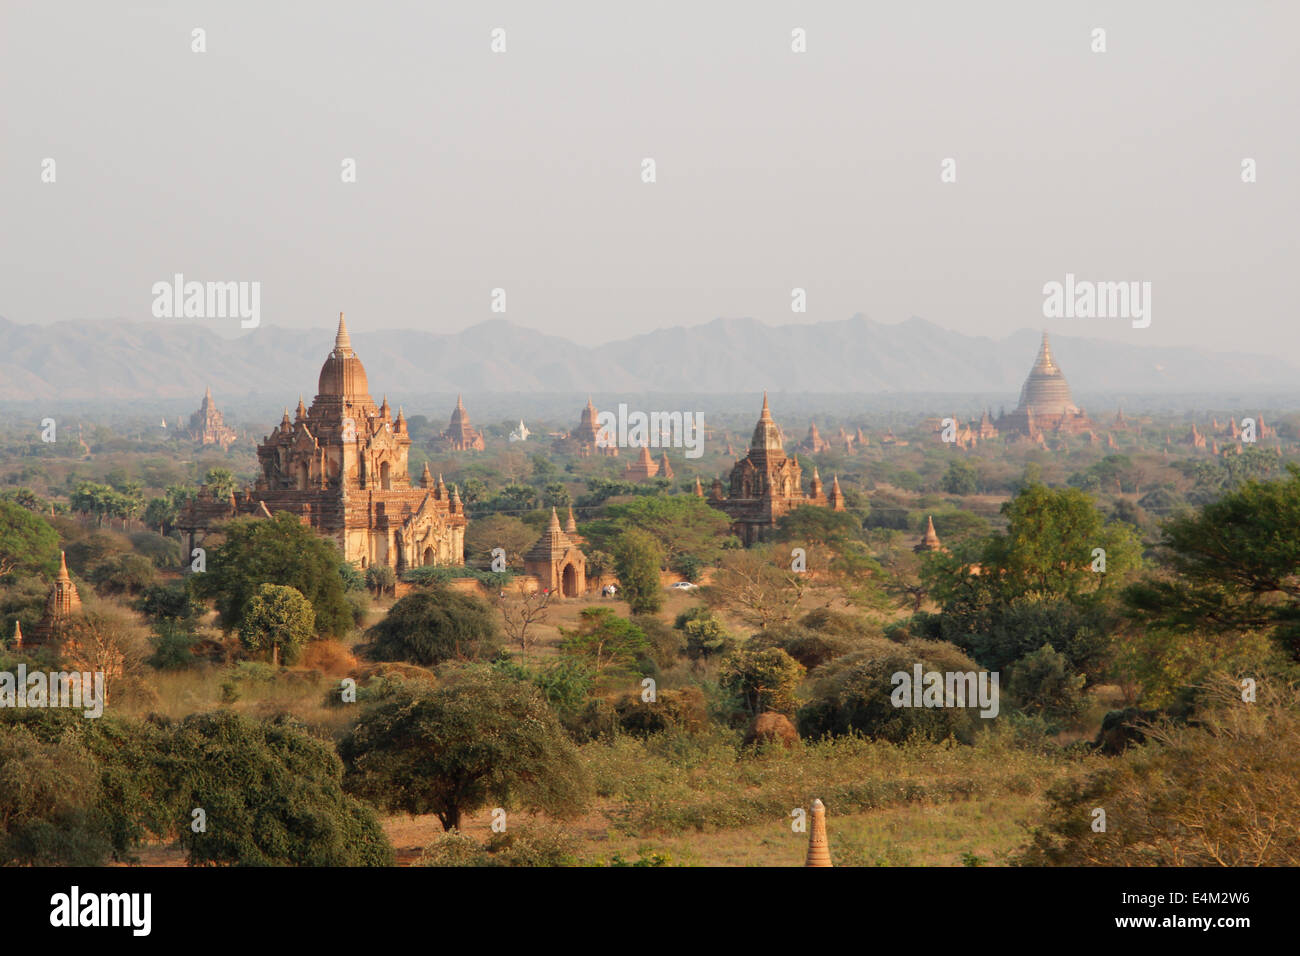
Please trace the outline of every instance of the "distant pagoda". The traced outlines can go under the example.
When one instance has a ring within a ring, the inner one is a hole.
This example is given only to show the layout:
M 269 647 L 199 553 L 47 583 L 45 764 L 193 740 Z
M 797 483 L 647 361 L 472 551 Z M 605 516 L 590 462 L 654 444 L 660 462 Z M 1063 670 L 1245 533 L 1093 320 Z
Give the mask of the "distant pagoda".
M 1064 434 L 1077 435 L 1091 430 L 1094 426 L 1083 410 L 1074 404 L 1069 385 L 1052 355 L 1048 333 L 1044 331 L 1038 356 L 1022 388 L 1017 407 L 1011 412 L 1003 415 L 996 424 L 997 431 L 1008 437 L 1017 437 L 1039 443 L 1044 442 L 1046 434 Z
M 237 440 L 237 433 L 225 425 L 222 413 L 215 406 L 210 387 L 205 390 L 205 395 L 198 410 L 189 419 L 187 428 L 182 429 L 184 436 L 201 445 L 218 445 L 224 450 Z
M 441 441 L 448 450 L 455 451 L 484 450 L 485 444 L 482 434 L 472 426 L 462 396 L 458 395 L 457 404 L 451 416 L 448 429 L 441 433 Z

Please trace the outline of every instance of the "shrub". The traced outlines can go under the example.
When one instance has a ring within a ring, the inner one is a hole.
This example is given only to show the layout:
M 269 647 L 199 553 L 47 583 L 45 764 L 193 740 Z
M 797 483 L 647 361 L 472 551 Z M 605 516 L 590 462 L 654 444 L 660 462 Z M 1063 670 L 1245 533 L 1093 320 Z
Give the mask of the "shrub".
M 370 644 L 368 654 L 375 660 L 402 661 L 431 666 L 450 660 L 491 659 L 501 651 L 501 640 L 496 616 L 488 605 L 476 597 L 436 586 L 430 589 L 413 592 L 395 603 L 385 618 L 366 633 Z
M 1300 776 L 1300 700 L 1294 687 L 1270 688 L 1262 683 L 1258 702 L 1242 703 L 1240 684 L 1225 675 L 1218 678 L 1215 698 L 1190 724 L 1161 723 L 1147 729 L 1147 739 L 1083 779 L 1052 788 L 1046 820 L 1016 860 L 1023 865 L 1172 866 L 1300 866 L 1300 792 L 1294 783 Z M 1105 809 L 1105 831 L 1093 831 L 1094 808 Z
M 956 672 L 978 671 L 976 664 L 951 645 L 916 640 L 905 646 L 875 638 L 866 649 L 854 652 L 821 667 L 812 676 L 811 700 L 798 711 L 797 726 L 804 739 L 860 733 L 898 743 L 915 736 L 938 741 L 951 736 L 966 744 L 972 742 L 981 720 L 977 707 L 894 707 L 891 697 L 896 686 L 891 677 L 899 671 L 913 676 L 915 664 L 921 663 L 923 671 Z
M 1050 722 L 1071 722 L 1079 716 L 1085 706 L 1084 677 L 1071 671 L 1067 659 L 1048 644 L 1044 644 L 1041 648 L 1023 657 L 1010 667 L 1005 689 L 1027 713 L 1044 717 Z

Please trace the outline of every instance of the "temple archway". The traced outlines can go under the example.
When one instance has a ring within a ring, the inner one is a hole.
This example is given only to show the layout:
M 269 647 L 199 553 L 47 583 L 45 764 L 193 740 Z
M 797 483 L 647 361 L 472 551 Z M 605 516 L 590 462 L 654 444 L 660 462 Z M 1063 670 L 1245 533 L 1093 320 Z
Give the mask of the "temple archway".
M 573 563 L 567 563 L 564 568 L 562 574 L 561 591 L 563 596 L 567 598 L 578 597 L 577 571 Z

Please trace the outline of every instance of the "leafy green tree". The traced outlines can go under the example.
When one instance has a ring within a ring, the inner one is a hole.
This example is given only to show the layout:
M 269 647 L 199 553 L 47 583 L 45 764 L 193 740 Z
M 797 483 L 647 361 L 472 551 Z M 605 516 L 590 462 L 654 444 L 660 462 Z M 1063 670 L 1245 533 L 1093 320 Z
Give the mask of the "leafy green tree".
M 942 488 L 948 494 L 965 496 L 974 494 L 978 491 L 979 479 L 975 467 L 965 460 L 954 458 L 949 462 L 948 467 L 942 481 Z
M 239 636 L 244 648 L 257 652 L 270 650 L 273 666 L 279 666 L 282 653 L 286 663 L 293 663 L 314 632 L 314 612 L 310 603 L 295 588 L 271 584 L 263 584 L 250 600 L 239 627 Z
M 210 468 L 206 474 L 204 484 L 214 497 L 220 499 L 227 498 L 238 489 L 238 482 L 234 475 L 229 469 L 221 468 Z
M 1168 574 L 1148 577 L 1125 591 L 1125 599 L 1137 617 L 1148 624 L 1186 632 L 1201 630 L 1224 631 L 1264 630 L 1295 660 L 1300 660 L 1300 468 L 1292 465 L 1287 479 L 1269 482 L 1248 481 L 1196 512 L 1177 516 L 1164 523 L 1159 560 Z
M 190 577 L 197 596 L 214 599 L 223 626 L 228 632 L 238 629 L 252 597 L 262 584 L 274 584 L 295 588 L 312 604 L 318 636 L 341 636 L 351 630 L 353 618 L 344 593 L 344 583 L 340 573 L 342 555 L 333 543 L 319 536 L 290 513 L 278 512 L 270 519 L 245 518 L 232 520 L 224 526 L 225 542 L 209 555 L 207 571 Z
M 721 656 L 733 648 L 735 641 L 715 615 L 706 607 L 696 607 L 679 615 L 673 626 L 684 633 L 686 654 L 693 660 Z
M 628 602 L 633 614 L 655 614 L 662 608 L 664 600 L 660 580 L 662 556 L 655 538 L 642 530 L 630 529 L 624 531 L 617 540 L 614 553 L 615 571 L 622 589 L 622 595 Z
M 720 556 L 722 542 L 729 538 L 729 519 L 720 511 L 694 495 L 640 497 L 634 501 L 609 505 L 606 510 L 606 523 L 595 523 L 588 536 L 595 547 L 617 547 L 617 539 L 623 533 L 634 530 L 650 536 L 657 546 L 659 566 L 670 565 L 689 554 L 705 563 L 710 563 Z
M 191 865 L 220 864 L 275 866 L 382 866 L 394 864 L 393 850 L 372 811 L 342 791 L 343 765 L 330 743 L 312 736 L 290 719 L 261 722 L 227 712 L 188 716 L 175 729 L 167 751 L 169 804 L 175 808 L 181 846 L 187 850 Z M 190 825 L 192 807 L 204 810 L 206 826 L 197 833 Z
M 752 717 L 767 711 L 775 711 L 788 715 L 793 714 L 796 706 L 795 692 L 805 673 L 805 668 L 781 648 L 771 647 L 759 650 L 742 648 L 731 653 L 722 661 L 718 677 L 720 686 L 735 695 L 748 715 Z
M 14 502 L 0 500 L 0 577 L 12 574 L 54 574 L 59 567 L 58 536 L 48 522 Z
M 476 597 L 435 585 L 428 589 L 416 591 L 397 601 L 384 619 L 367 631 L 367 638 L 371 642 L 370 655 L 376 660 L 401 661 L 430 666 L 451 660 L 491 659 L 501 652 L 501 638 L 496 616 L 490 606 Z
M 1066 722 L 1074 720 L 1083 710 L 1086 698 L 1084 694 L 1085 676 L 1071 672 L 1068 659 L 1045 642 L 1040 648 L 1022 657 L 1010 667 L 1005 690 L 1026 712 L 1044 717 L 1054 722 Z
M 409 686 L 364 712 L 338 747 L 347 768 L 346 783 L 350 791 L 392 812 L 435 813 L 447 831 L 459 830 L 465 814 L 489 805 L 519 806 L 558 818 L 571 817 L 585 808 L 591 788 L 582 761 L 537 687 L 479 664 L 446 669 L 437 688 Z
M 577 629 L 561 629 L 562 642 L 559 649 L 564 655 L 584 661 L 591 667 L 596 677 L 620 677 L 634 673 L 651 651 L 651 645 L 644 632 L 632 622 L 618 616 L 607 607 L 588 607 L 581 612 Z

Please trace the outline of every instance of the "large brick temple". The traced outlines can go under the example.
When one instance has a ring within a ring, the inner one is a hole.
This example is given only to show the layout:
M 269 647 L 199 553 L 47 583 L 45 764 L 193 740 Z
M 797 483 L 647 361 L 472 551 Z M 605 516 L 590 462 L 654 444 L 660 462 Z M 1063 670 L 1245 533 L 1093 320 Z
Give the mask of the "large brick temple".
M 828 495 L 815 468 L 809 490 L 805 492 L 802 485 L 802 469 L 797 457 L 788 456 L 784 451 L 781 430 L 772 417 L 765 393 L 760 418 L 755 427 L 747 455 L 736 463 L 730 474 L 728 493 L 724 496 L 722 481 L 715 479 L 709 501 L 732 519 L 734 532 L 747 547 L 758 541 L 777 524 L 781 516 L 799 507 L 808 505 L 844 510 L 844 499 L 836 477 Z
M 377 406 L 369 393 L 365 369 L 354 351 L 341 313 L 334 346 L 321 368 L 316 396 L 308 409 L 300 399 L 292 421 L 286 408 L 281 422 L 256 449 L 261 473 L 253 487 L 220 500 L 205 488 L 183 513 L 177 527 L 190 533 L 191 547 L 206 533 L 233 516 L 264 516 L 285 510 L 338 543 L 346 559 L 363 567 L 378 563 L 400 570 L 422 565 L 463 565 L 466 516 L 458 493 L 432 478 L 427 466 L 417 484 L 408 474 L 409 433 L 400 408 L 395 419 L 386 398 Z

